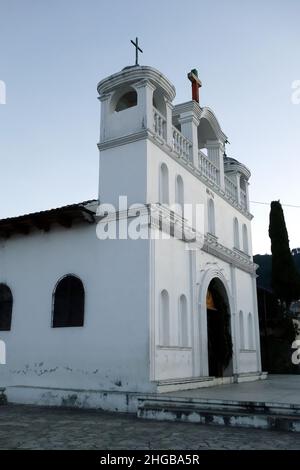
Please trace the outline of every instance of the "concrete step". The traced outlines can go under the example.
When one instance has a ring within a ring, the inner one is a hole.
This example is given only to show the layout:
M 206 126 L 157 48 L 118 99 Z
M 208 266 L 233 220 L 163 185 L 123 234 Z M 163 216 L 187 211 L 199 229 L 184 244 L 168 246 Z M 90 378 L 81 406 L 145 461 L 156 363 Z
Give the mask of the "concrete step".
M 210 377 L 205 377 L 181 378 L 172 379 L 160 380 L 156 382 L 157 386 L 157 393 L 164 393 L 178 390 L 178 386 L 182 390 L 187 390 L 211 386 L 214 382 L 215 377 Z
M 266 372 L 249 372 L 247 373 L 242 373 L 234 376 L 222 377 L 207 376 L 193 377 L 189 377 L 172 379 L 168 379 L 160 380 L 156 381 L 157 388 L 157 392 L 160 393 L 174 392 L 180 390 L 189 390 L 201 388 L 205 388 L 220 385 L 226 385 L 234 383 L 249 382 L 260 380 L 265 380 L 269 374 Z
M 194 423 L 219 425 L 231 427 L 242 427 L 262 429 L 274 429 L 295 432 L 300 432 L 300 405 L 294 405 L 258 402 L 228 402 L 220 400 L 194 400 L 194 401 L 175 399 L 164 401 L 160 398 L 151 400 L 140 400 L 137 413 L 138 418 L 157 420 L 189 422 Z

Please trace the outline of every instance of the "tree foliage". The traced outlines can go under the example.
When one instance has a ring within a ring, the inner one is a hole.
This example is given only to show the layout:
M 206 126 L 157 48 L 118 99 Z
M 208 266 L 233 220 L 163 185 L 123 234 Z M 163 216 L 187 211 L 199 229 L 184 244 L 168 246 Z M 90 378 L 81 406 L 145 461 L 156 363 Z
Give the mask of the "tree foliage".
M 290 249 L 288 235 L 283 212 L 282 207 L 279 201 L 272 201 L 270 215 L 269 234 L 271 241 L 272 263 L 272 287 L 276 296 L 285 307 L 288 308 L 291 302 L 300 299 L 300 277 L 297 271 Z

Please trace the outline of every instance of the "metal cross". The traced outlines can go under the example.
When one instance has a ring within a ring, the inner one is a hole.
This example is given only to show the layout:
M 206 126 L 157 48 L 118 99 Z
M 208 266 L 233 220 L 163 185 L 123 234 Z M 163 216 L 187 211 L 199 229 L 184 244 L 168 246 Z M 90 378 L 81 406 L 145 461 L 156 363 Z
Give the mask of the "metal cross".
M 131 42 L 134 46 L 136 49 L 136 59 L 135 64 L 136 66 L 139 65 L 138 62 L 138 52 L 139 50 L 142 54 L 143 52 L 143 50 L 139 47 L 138 42 L 138 37 L 136 37 L 136 41 L 135 43 L 132 39 Z

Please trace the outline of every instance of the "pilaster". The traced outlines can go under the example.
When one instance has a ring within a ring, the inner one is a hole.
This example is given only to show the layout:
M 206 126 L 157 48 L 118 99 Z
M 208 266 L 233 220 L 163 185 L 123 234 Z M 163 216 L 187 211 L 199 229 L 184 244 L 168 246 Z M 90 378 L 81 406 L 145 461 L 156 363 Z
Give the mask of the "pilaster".
M 138 98 L 138 103 L 140 111 L 140 119 L 141 117 L 142 128 L 151 130 L 152 131 L 154 130 L 153 111 L 153 94 L 156 88 L 151 82 L 147 80 L 143 80 L 133 85 L 137 92 Z
M 173 131 L 172 120 L 173 106 L 171 102 L 165 98 L 166 110 L 166 141 L 169 148 L 172 149 L 173 147 Z
M 107 93 L 102 95 L 98 98 L 101 103 L 100 132 L 100 137 L 99 142 L 101 143 L 105 141 L 106 139 L 106 133 L 107 119 L 106 119 L 109 114 L 109 106 L 112 93 Z
M 198 132 L 199 120 L 192 111 L 180 114 L 178 120 L 181 126 L 181 132 L 192 144 L 192 154 L 191 159 L 194 166 L 198 168 Z
M 223 159 L 224 151 L 224 146 L 222 142 L 215 140 L 217 141 L 207 141 L 206 147 L 207 145 L 208 158 L 218 167 L 219 171 L 219 182 L 220 188 L 224 190 L 225 189 L 224 170 L 224 157 Z

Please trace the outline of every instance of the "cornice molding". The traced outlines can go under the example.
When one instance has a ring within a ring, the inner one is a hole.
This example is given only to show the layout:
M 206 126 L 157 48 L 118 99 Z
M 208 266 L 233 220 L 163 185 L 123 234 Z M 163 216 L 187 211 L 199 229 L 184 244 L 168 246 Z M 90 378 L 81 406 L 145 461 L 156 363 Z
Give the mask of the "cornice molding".
M 170 101 L 173 101 L 176 95 L 176 91 L 174 85 L 160 72 L 156 69 L 152 67 L 146 66 L 133 66 L 131 67 L 126 67 L 121 71 L 106 78 L 100 81 L 97 86 L 97 90 L 100 96 L 101 95 L 114 90 L 120 86 L 126 84 L 133 83 L 137 85 L 137 82 L 146 80 L 163 89 L 167 96 Z
M 226 161 L 225 159 L 224 162 L 224 173 L 227 175 L 231 173 L 240 173 L 245 177 L 247 181 L 251 178 L 251 173 L 249 169 L 243 164 L 237 161 L 229 161 L 228 156 Z
M 237 252 L 224 246 L 217 241 L 208 234 L 204 238 L 204 244 L 202 250 L 217 257 L 218 258 L 233 265 L 238 268 L 251 274 L 255 274 L 256 270 L 258 266 L 245 254 L 241 252 Z
M 159 204 L 150 204 L 123 211 L 114 212 L 105 216 L 105 223 L 118 220 L 131 219 L 136 217 L 145 216 L 147 221 L 145 224 L 149 227 L 169 234 L 171 238 L 175 238 L 184 242 L 190 245 L 191 249 L 199 249 L 248 273 L 255 275 L 258 266 L 253 262 L 249 256 L 241 252 L 237 252 L 219 243 L 217 239 L 209 234 L 204 235 L 198 232 L 192 227 L 178 214 L 171 210 L 166 206 Z M 98 213 L 97 217 L 101 224 L 101 217 Z M 184 238 L 184 235 L 188 235 L 188 238 Z M 138 215 L 134 212 L 138 210 Z
M 115 138 L 101 142 L 98 143 L 97 146 L 100 151 L 103 150 L 129 144 L 140 140 L 146 139 L 149 135 L 149 130 L 143 129 L 142 131 L 128 135 Z

